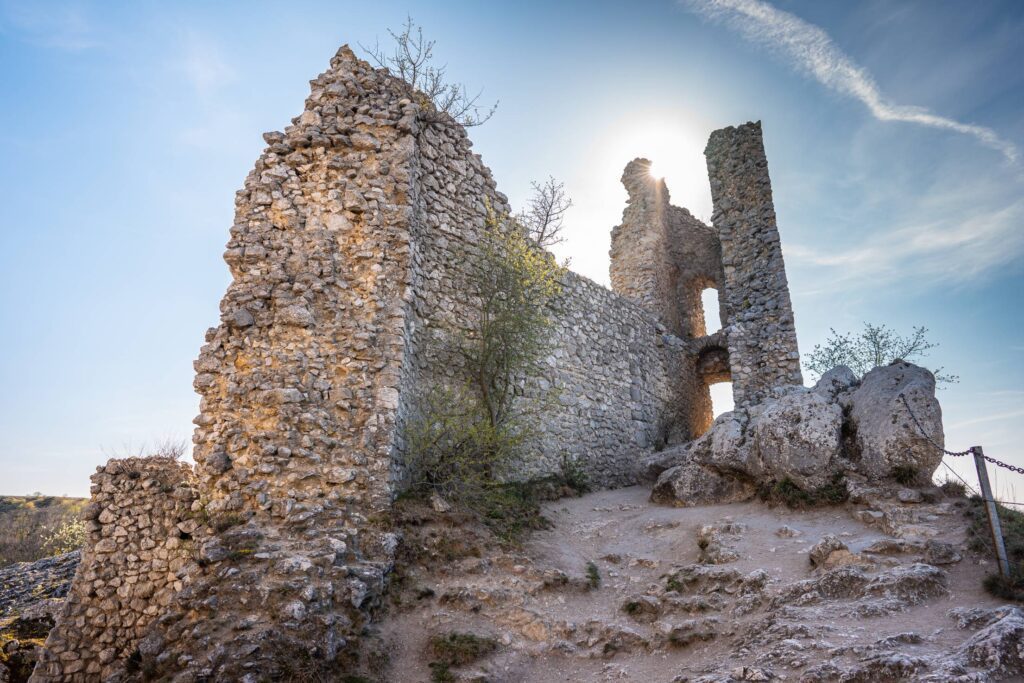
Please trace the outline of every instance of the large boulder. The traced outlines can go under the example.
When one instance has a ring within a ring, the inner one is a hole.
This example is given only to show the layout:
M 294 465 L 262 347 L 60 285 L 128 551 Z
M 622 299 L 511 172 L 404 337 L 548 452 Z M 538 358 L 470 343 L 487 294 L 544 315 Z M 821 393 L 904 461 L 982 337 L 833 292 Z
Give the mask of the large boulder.
M 756 478 L 763 474 L 762 465 L 755 452 L 748 437 L 749 412 L 740 410 L 724 413 L 717 418 L 710 429 L 703 435 L 693 442 L 691 453 L 692 460 L 721 472 L 736 474 Z
M 751 421 L 747 430 L 759 461 L 758 471 L 747 471 L 752 477 L 765 473 L 775 480 L 790 480 L 803 490 L 811 491 L 825 486 L 831 479 L 836 470 L 836 461 L 840 454 L 843 416 L 841 407 L 820 394 L 810 390 L 792 391 L 778 399 L 766 402 L 763 409 Z
M 694 462 L 689 462 L 665 470 L 659 477 L 652 490 L 651 497 L 652 502 L 683 507 L 739 502 L 750 499 L 756 493 L 753 484 L 744 479 L 721 474 L 710 468 Z
M 902 361 L 897 361 L 889 365 L 876 368 L 867 373 L 857 388 L 839 396 L 839 401 L 848 410 L 849 428 L 855 435 L 858 471 L 872 479 L 881 479 L 891 476 L 896 467 L 908 467 L 917 471 L 922 482 L 928 480 L 939 465 L 943 454 L 936 446 L 944 446 L 941 408 L 935 396 L 935 378 L 927 369 Z M 920 426 L 916 424 L 907 407 L 907 403 Z M 930 443 L 922 434 L 922 429 L 935 444 Z
M 897 467 L 910 467 L 926 482 L 941 461 L 942 452 L 924 438 L 903 401 L 904 397 L 923 428 L 938 445 L 943 443 L 941 410 L 935 396 L 935 379 L 928 370 L 903 362 L 872 370 L 860 382 L 849 368 L 840 366 L 824 374 L 815 387 L 781 387 L 761 403 L 720 415 L 707 432 L 694 441 L 654 454 L 640 463 L 640 470 L 651 480 L 657 479 L 652 500 L 680 505 L 693 505 L 728 502 L 748 498 L 756 483 L 788 480 L 808 492 L 827 486 L 838 473 L 854 472 L 875 481 L 891 477 Z

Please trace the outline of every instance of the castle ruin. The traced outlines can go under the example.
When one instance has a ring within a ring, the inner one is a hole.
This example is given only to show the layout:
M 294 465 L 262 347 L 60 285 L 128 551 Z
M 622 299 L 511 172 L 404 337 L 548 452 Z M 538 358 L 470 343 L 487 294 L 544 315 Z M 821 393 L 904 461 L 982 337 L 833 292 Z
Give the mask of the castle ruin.
M 143 674 L 177 681 L 260 680 L 261 662 L 272 661 L 277 643 L 297 643 L 330 660 L 345 652 L 383 591 L 399 539 L 373 521 L 404 487 L 404 428 L 418 412 L 419 388 L 442 381 L 454 371 L 436 352 L 436 338 L 465 323 L 467 280 L 472 275 L 489 205 L 500 214 L 511 209 L 460 125 L 422 106 L 399 80 L 366 64 L 344 46 L 312 85 L 304 110 L 284 131 L 265 134 L 267 146 L 239 192 L 225 258 L 233 279 L 221 303 L 221 324 L 209 331 L 194 369 L 202 406 L 195 422 L 195 470 L 163 461 L 112 462 L 95 474 L 87 545 L 68 602 L 49 639 L 32 681 L 132 680 Z M 551 307 L 556 326 L 545 382 L 560 389 L 558 404 L 541 418 L 539 453 L 515 473 L 524 478 L 551 473 L 568 457 L 600 487 L 634 483 L 639 459 L 670 442 L 694 440 L 712 423 L 708 385 L 731 379 L 737 406 L 755 403 L 777 387 L 801 383 L 794 324 L 759 123 L 714 131 L 706 150 L 714 207 L 711 227 L 669 203 L 668 189 L 639 158 L 627 165 L 623 178 L 629 197 L 621 224 L 612 233 L 610 290 L 570 272 Z M 707 336 L 699 295 L 707 287 L 718 289 L 723 330 Z

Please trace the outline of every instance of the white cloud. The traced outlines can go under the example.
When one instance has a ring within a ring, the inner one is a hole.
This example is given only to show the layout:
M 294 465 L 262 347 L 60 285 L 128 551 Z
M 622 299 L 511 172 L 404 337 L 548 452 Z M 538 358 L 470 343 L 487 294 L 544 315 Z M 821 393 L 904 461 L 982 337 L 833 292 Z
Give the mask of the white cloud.
M 923 202 L 913 207 L 921 218 L 897 222 L 894 228 L 871 233 L 861 244 L 847 248 L 837 246 L 827 251 L 792 243 L 784 247 L 785 256 L 793 263 L 829 268 L 829 290 L 845 288 L 851 284 L 884 285 L 896 281 L 929 285 L 937 283 L 959 284 L 983 277 L 987 272 L 1016 263 L 1024 248 L 1024 199 L 1019 199 L 1004 207 L 983 209 L 971 206 L 966 197 L 961 211 L 946 210 Z
M 824 30 L 761 0 L 679 0 L 683 5 L 710 19 L 718 21 L 739 32 L 750 41 L 763 45 L 785 56 L 797 67 L 824 85 L 842 94 L 854 97 L 866 105 L 876 119 L 887 121 L 899 121 L 953 131 L 975 137 L 981 143 L 1000 152 L 1011 162 L 1016 162 L 1020 154 L 1014 144 L 998 136 L 996 132 L 986 127 L 964 123 L 937 115 L 922 107 L 895 104 L 883 96 L 872 76 L 839 49 Z

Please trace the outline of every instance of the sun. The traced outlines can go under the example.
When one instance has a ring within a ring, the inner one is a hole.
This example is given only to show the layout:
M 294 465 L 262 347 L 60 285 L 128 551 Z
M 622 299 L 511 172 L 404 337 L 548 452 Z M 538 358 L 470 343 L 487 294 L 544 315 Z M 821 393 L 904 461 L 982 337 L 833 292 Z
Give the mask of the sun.
M 601 166 L 606 177 L 617 179 L 626 163 L 638 157 L 648 159 L 651 163 L 649 173 L 651 177 L 665 182 L 671 195 L 672 204 L 690 209 L 697 216 L 710 215 L 711 205 L 709 184 L 703 150 L 710 125 L 688 120 L 684 112 L 654 110 L 635 114 L 619 122 L 605 139 L 609 142 L 603 148 Z

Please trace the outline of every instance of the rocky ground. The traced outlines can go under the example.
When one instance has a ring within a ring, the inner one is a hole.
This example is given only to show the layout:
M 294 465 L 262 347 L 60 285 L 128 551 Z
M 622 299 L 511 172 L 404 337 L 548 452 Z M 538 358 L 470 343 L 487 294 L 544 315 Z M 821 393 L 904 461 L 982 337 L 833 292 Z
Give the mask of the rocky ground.
M 54 623 L 54 619 L 68 591 L 79 561 L 80 552 L 76 551 L 30 563 L 19 563 L 0 569 L 0 683 L 19 683 L 28 679 L 38 656 L 38 651 Z
M 405 517 L 406 567 L 391 590 L 392 602 L 375 635 L 378 675 L 389 681 L 643 681 L 651 683 L 694 681 L 967 681 L 1022 680 L 1024 673 L 1024 611 L 991 598 L 980 585 L 993 564 L 965 549 L 964 499 L 943 495 L 938 489 L 861 491 L 843 506 L 796 511 L 755 502 L 685 508 L 664 507 L 649 503 L 649 489 L 634 487 L 557 501 L 544 510 L 553 528 L 534 533 L 521 549 L 509 552 L 489 541 L 486 534 L 430 510 Z

